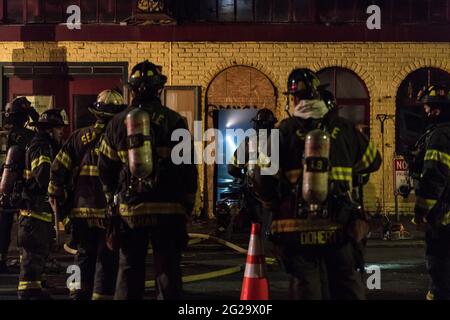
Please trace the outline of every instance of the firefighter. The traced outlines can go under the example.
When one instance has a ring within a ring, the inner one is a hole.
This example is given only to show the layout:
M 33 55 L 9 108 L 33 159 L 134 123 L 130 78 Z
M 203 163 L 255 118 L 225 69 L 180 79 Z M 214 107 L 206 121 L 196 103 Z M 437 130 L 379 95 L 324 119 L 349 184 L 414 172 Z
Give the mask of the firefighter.
M 352 179 L 352 199 L 357 205 L 361 207 L 361 212 L 364 213 L 363 187 L 369 182 L 370 174 L 366 173 L 362 174 L 355 172 L 354 171 Z M 353 242 L 354 250 L 353 249 L 356 269 L 361 273 L 361 276 L 363 276 L 365 272 L 365 248 L 367 243 L 368 237 L 364 237 L 361 241 Z M 332 112 L 338 113 L 337 102 L 332 92 L 325 89 L 323 85 L 319 87 L 319 91 L 321 98 L 325 103 L 328 109 Z M 360 133 L 364 135 L 363 129 L 363 125 L 356 125 L 355 127 Z
M 246 167 L 248 162 L 249 156 L 249 145 L 250 137 L 246 137 L 245 139 L 239 146 L 234 153 L 232 158 L 228 166 L 228 173 L 232 176 L 239 179 L 245 179 Z M 278 121 L 271 110 L 265 108 L 258 111 L 256 115 L 252 118 L 253 128 L 258 134 L 259 130 L 268 130 L 268 136 L 270 136 L 270 130 L 272 130 L 277 122 Z M 239 154 L 242 154 L 243 158 L 242 159 L 238 159 Z M 241 152 L 239 153 L 238 149 L 241 149 Z
M 363 197 L 363 186 L 367 184 L 369 180 L 370 174 L 354 174 L 352 184 L 352 196 L 353 200 L 359 204 L 363 208 L 364 204 Z M 337 103 L 333 93 L 323 88 L 319 89 L 321 98 L 325 103 L 330 112 L 338 112 Z M 364 135 L 364 125 L 358 124 L 355 128 Z
M 428 124 L 426 132 L 420 140 L 420 146 L 413 167 L 416 171 L 414 176 L 418 178 L 416 189 L 415 216 L 414 220 L 421 229 L 426 231 L 426 246 L 427 266 L 431 279 L 431 294 L 435 300 L 450 300 L 450 294 L 450 172 L 450 93 L 448 87 L 440 85 L 432 85 L 421 90 L 418 95 L 418 103 L 423 104 Z
M 42 291 L 42 276 L 50 249 L 53 233 L 53 216 L 48 200 L 47 191 L 49 180 L 51 163 L 62 144 L 65 125 L 59 109 L 51 109 L 42 113 L 37 121 L 33 122 L 29 125 L 37 127 L 37 132 L 31 141 L 25 155 L 24 184 L 20 206 L 19 221 L 18 243 L 21 253 L 21 263 L 18 290 L 18 299 L 44 299 L 50 297 Z
M 268 138 L 270 138 L 271 130 L 275 128 L 275 125 L 278 121 L 271 110 L 265 108 L 258 111 L 256 115 L 252 118 L 253 128 L 256 132 L 256 136 L 246 137 L 244 141 L 239 146 L 234 153 L 232 158 L 228 166 L 228 173 L 235 178 L 243 181 L 244 185 L 243 190 L 244 198 L 246 202 L 246 207 L 250 211 L 249 215 L 252 222 L 256 222 L 262 224 L 262 234 L 265 239 L 268 234 L 270 225 L 270 211 L 268 211 L 264 208 L 262 208 L 259 202 L 253 194 L 251 183 L 251 179 L 247 180 L 246 177 L 252 174 L 252 170 L 248 171 L 249 155 L 250 148 L 249 144 L 251 139 L 254 138 L 256 143 L 256 148 L 258 148 L 258 136 L 259 130 L 265 130 Z M 257 149 L 256 149 L 255 155 L 257 158 Z M 240 154 L 243 158 L 239 159 Z
M 76 240 L 76 251 L 74 264 L 80 267 L 81 273 L 81 282 L 79 287 L 72 288 L 70 293 L 72 298 L 76 300 L 101 299 L 112 299 L 114 294 L 118 263 L 118 257 L 116 253 L 108 249 L 106 245 L 106 201 L 98 174 L 98 148 L 108 121 L 116 114 L 126 109 L 122 95 L 114 90 L 105 90 L 100 92 L 95 103 L 87 109 L 97 118 L 94 125 L 74 131 L 59 152 L 52 164 L 50 180 L 48 191 L 53 211 L 60 213 L 58 220 L 70 219 L 72 237 Z
M 197 186 L 197 170 L 194 164 L 175 165 L 171 158 L 171 149 L 178 143 L 171 140 L 172 132 L 177 129 L 187 130 L 187 124 L 181 115 L 162 105 L 159 97 L 167 78 L 161 72 L 161 68 L 146 60 L 133 67 L 129 83 L 134 95 L 131 106 L 113 118 L 108 125 L 100 147 L 99 172 L 110 207 L 114 208 L 110 212 L 118 212 L 121 221 L 119 270 L 115 295 L 115 300 L 142 299 L 145 286 L 145 261 L 150 240 L 153 249 L 157 295 L 157 299 L 181 299 L 182 285 L 180 262 L 182 250 L 187 243 L 186 221 L 193 208 Z M 117 198 L 120 203 L 117 211 Z
M 5 116 L 6 124 L 11 127 L 8 132 L 7 139 L 7 158 L 11 157 L 12 163 L 4 165 L 2 177 L 1 196 L 0 200 L 2 208 L 0 212 L 0 273 L 10 273 L 6 263 L 11 237 L 11 233 L 14 217 L 17 212 L 17 203 L 20 198 L 23 171 L 25 164 L 25 150 L 34 135 L 34 131 L 24 127 L 31 116 L 35 121 L 39 115 L 31 105 L 31 103 L 24 97 L 17 97 L 12 102 L 7 104 Z M 10 173 L 14 174 L 15 179 L 10 179 L 6 175 Z M 3 185 L 8 181 L 10 185 Z M 17 146 L 13 151 L 12 146 Z M 2 189 L 8 189 L 8 192 Z
M 308 69 L 294 69 L 289 76 L 287 94 L 290 103 L 294 103 L 293 115 L 287 110 L 290 116 L 279 124 L 279 160 L 260 161 L 255 172 L 254 186 L 263 204 L 272 209 L 273 216 L 271 237 L 276 253 L 287 272 L 291 276 L 289 294 L 291 299 L 365 299 L 365 291 L 357 272 L 353 243 L 359 242 L 367 233 L 368 225 L 357 206 L 352 200 L 350 194 L 353 174 L 373 172 L 380 167 L 381 158 L 375 147 L 350 123 L 336 114 L 321 98 L 319 90 L 320 82 L 316 75 Z M 276 174 L 264 174 L 264 166 L 269 164 L 279 168 Z M 319 154 L 315 153 L 322 150 L 328 150 Z

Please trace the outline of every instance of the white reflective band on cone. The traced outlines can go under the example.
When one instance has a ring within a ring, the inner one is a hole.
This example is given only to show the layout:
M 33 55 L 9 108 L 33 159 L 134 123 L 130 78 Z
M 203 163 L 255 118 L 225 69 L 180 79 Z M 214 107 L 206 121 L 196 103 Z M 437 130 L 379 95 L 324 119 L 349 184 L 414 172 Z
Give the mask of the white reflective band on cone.
M 247 262 L 245 269 L 244 277 L 249 278 L 265 278 L 265 269 L 263 264 L 248 264 Z
M 261 248 L 259 236 L 253 235 L 251 235 L 250 242 L 251 243 L 255 245 L 251 246 L 250 247 L 248 250 L 248 255 L 255 256 L 262 256 L 263 254 L 262 248 Z

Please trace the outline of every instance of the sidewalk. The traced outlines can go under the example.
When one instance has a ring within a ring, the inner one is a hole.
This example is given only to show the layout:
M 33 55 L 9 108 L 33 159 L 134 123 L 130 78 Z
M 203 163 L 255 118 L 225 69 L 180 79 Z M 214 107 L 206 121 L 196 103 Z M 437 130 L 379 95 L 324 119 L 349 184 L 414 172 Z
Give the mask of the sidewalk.
M 367 243 L 367 247 L 377 248 L 390 247 L 425 247 L 424 236 L 424 232 L 417 230 L 416 226 L 411 222 L 412 216 L 400 216 L 398 223 L 395 216 L 396 215 L 389 215 L 390 222 L 394 225 L 400 223 L 402 224 L 406 232 L 410 235 L 408 238 L 397 240 L 383 240 L 383 230 L 381 221 L 375 222 L 374 225 L 380 225 L 377 227 L 372 227 L 371 232 L 371 236 Z M 198 220 L 189 225 L 188 232 L 193 233 L 198 233 L 214 235 L 221 237 L 220 235 L 215 234 L 216 228 L 216 220 Z M 247 233 L 241 230 L 232 234 L 231 239 L 226 239 L 233 242 L 235 241 L 245 246 L 247 245 L 250 233 L 250 228 Z
M 424 242 L 425 235 L 423 231 L 417 230 L 417 226 L 412 223 L 412 215 L 408 216 L 400 216 L 398 222 L 396 216 L 392 214 L 387 216 L 392 225 L 396 225 L 401 224 L 406 232 L 407 236 L 401 239 L 397 240 L 383 240 L 383 233 L 382 222 L 375 220 L 378 218 L 373 218 L 374 223 L 371 230 L 371 237 L 369 238 L 367 246 L 376 248 L 377 247 L 425 247 L 425 240 Z M 377 225 L 378 221 L 378 228 L 373 226 Z M 383 217 L 382 221 L 386 221 Z

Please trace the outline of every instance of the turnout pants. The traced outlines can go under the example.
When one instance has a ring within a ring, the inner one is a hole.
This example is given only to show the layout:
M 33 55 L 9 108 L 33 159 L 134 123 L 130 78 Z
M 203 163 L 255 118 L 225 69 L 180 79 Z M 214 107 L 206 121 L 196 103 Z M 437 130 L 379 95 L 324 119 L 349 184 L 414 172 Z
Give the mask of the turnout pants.
M 151 241 L 153 252 L 154 268 L 157 298 L 159 300 L 173 300 L 182 298 L 182 277 L 180 264 L 181 260 L 181 253 L 187 243 L 186 219 L 184 215 L 176 214 L 165 214 L 155 216 L 156 223 L 151 226 L 130 229 L 132 228 L 125 227 L 121 235 L 121 241 L 119 268 L 115 297 L 116 300 L 135 300 L 143 298 L 145 287 L 145 262 L 147 254 L 149 241 Z
M 427 267 L 431 280 L 431 292 L 434 300 L 450 300 L 450 226 L 444 227 L 435 227 L 430 231 L 428 231 L 426 235 L 427 255 Z
M 88 300 L 92 299 L 97 300 L 112 299 L 114 295 L 118 266 L 118 253 L 109 250 L 106 245 L 106 230 L 96 227 L 89 227 L 86 220 L 82 219 L 73 219 L 72 236 L 77 239 L 77 254 L 75 255 L 74 264 L 80 267 L 81 274 L 80 289 L 70 290 L 71 298 L 77 300 Z
M 18 290 L 19 298 L 23 293 L 32 296 L 35 292 L 38 296 L 42 289 L 41 281 L 45 266 L 50 250 L 52 238 L 53 224 L 30 217 L 19 216 L 18 244 L 21 252 L 21 256 L 19 282 Z
M 327 300 L 332 299 L 355 300 L 361 300 L 365 299 L 365 291 L 361 279 L 361 274 L 357 272 L 354 257 L 354 249 L 352 244 L 348 243 L 338 248 L 329 249 L 311 250 L 305 251 L 298 255 L 283 257 L 282 260 L 289 274 L 291 275 L 289 293 L 289 298 L 295 300 Z
M 0 208 L 0 262 L 2 261 L 6 262 L 7 257 L 11 240 L 11 235 L 14 218 L 18 210 L 8 209 L 4 210 Z

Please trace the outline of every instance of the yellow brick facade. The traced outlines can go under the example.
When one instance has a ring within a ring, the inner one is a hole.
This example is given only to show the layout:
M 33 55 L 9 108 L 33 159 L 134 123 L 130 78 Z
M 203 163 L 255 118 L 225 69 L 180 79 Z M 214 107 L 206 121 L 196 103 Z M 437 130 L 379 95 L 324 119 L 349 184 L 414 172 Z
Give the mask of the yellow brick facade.
M 82 42 L 48 42 L 6 42 L 0 43 L 0 62 L 128 62 L 130 68 L 136 63 L 144 59 L 148 59 L 162 66 L 169 79 L 168 85 L 202 85 L 202 103 L 204 108 L 205 95 L 208 85 L 216 75 L 226 68 L 235 65 L 252 66 L 267 75 L 276 87 L 279 93 L 277 117 L 283 118 L 285 101 L 281 94 L 285 89 L 285 82 L 290 71 L 296 67 L 307 67 L 317 71 L 327 67 L 343 67 L 354 71 L 366 84 L 371 99 L 370 124 L 373 140 L 381 150 L 380 124 L 375 118 L 378 113 L 395 114 L 395 100 L 398 87 L 409 73 L 423 67 L 434 67 L 450 72 L 450 43 L 310 43 L 256 43 L 240 42 L 236 43 L 198 42 Z M 392 159 L 395 148 L 395 127 L 393 121 L 388 121 L 386 127 L 385 181 L 386 187 L 384 191 L 387 211 L 393 211 L 394 207 L 392 165 Z M 382 193 L 382 177 L 381 170 L 372 176 L 366 190 L 366 202 L 369 210 L 375 210 Z M 400 212 L 411 212 L 411 198 L 406 202 L 400 199 Z M 203 165 L 200 169 L 201 185 L 203 190 L 203 169 Z

